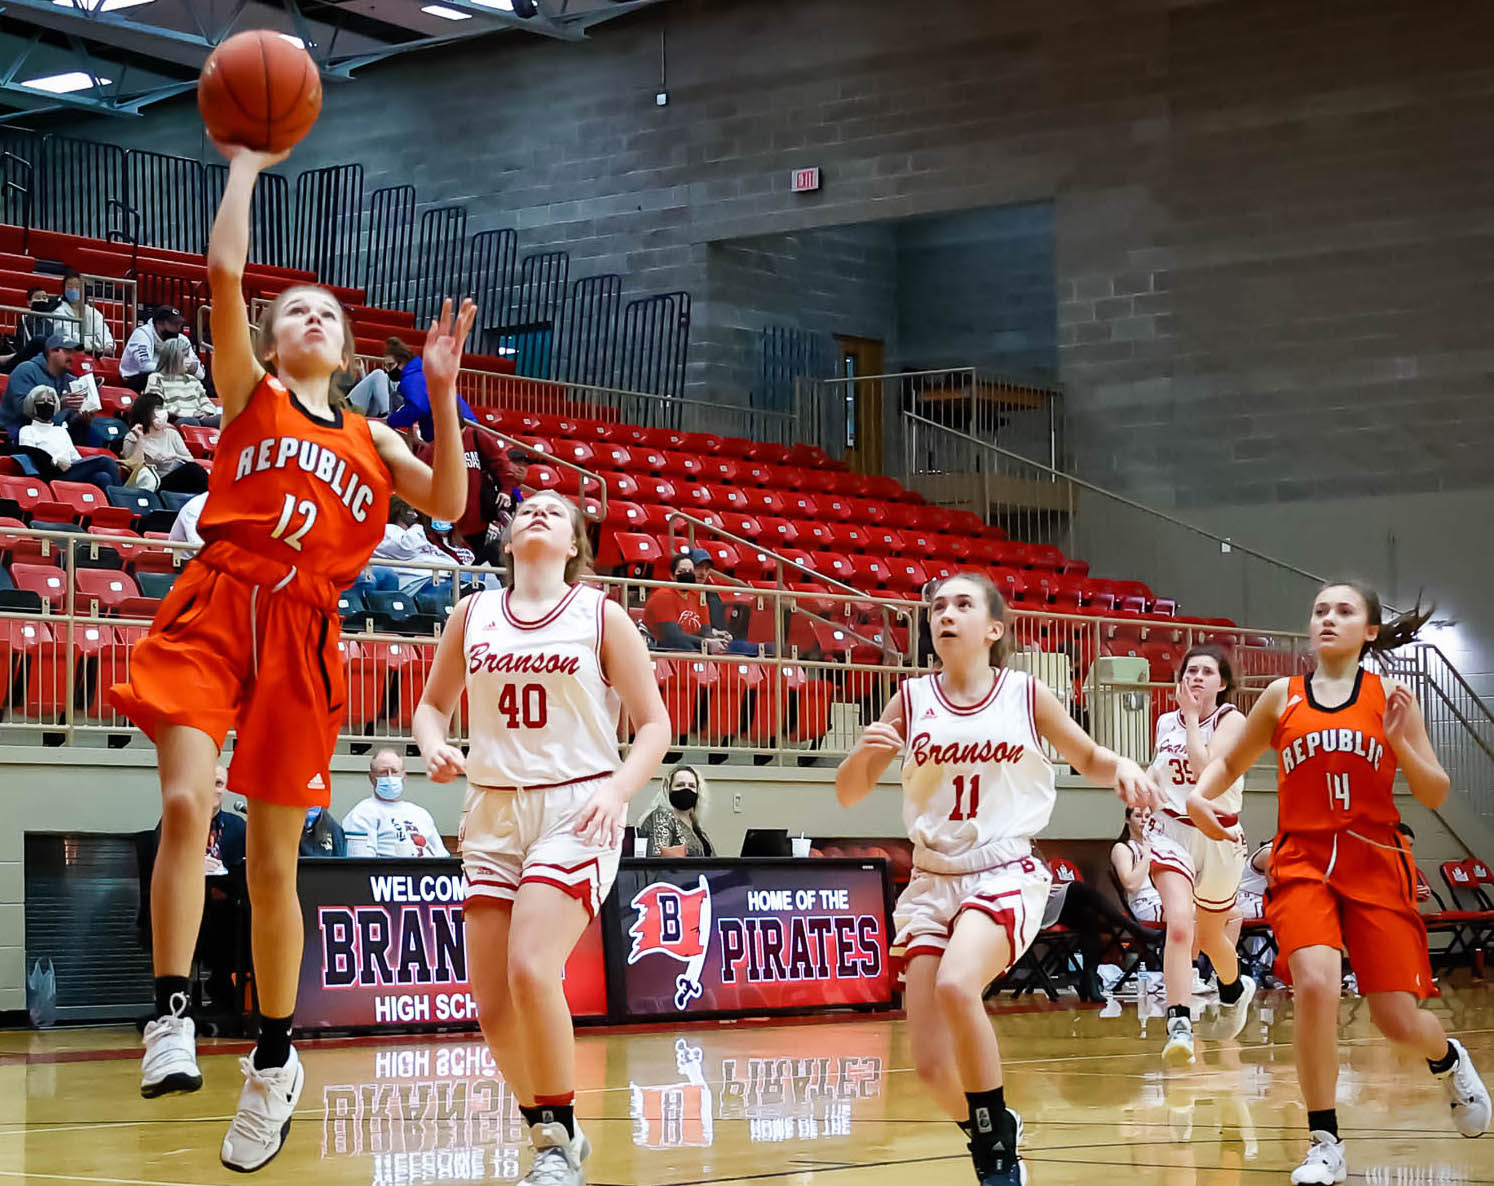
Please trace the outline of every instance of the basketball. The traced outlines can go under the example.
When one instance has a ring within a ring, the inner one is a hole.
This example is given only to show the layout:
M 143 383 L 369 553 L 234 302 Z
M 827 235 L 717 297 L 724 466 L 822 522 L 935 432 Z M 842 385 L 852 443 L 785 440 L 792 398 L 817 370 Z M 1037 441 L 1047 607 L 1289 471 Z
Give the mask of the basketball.
M 307 51 L 271 30 L 253 30 L 234 35 L 219 45 L 208 58 L 198 82 L 197 95 L 199 109 L 210 136 L 219 143 L 243 145 L 259 151 L 278 152 L 291 148 L 309 132 L 321 111 L 322 91 L 318 69 Z

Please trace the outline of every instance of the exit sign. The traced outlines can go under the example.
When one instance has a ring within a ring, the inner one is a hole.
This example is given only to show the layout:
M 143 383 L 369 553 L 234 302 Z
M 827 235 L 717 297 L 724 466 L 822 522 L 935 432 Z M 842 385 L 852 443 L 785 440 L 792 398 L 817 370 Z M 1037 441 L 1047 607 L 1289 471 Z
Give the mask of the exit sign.
M 821 182 L 820 167 L 812 167 L 793 170 L 791 174 L 791 191 L 797 193 L 813 192 L 820 189 Z

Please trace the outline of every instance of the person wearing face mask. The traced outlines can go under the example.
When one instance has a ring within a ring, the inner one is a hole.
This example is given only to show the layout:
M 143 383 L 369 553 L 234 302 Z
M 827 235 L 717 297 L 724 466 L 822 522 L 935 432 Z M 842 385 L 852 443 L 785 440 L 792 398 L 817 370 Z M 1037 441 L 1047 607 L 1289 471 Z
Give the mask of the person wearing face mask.
M 47 315 L 57 310 L 59 299 L 50 295 L 44 288 L 34 287 L 27 292 L 26 304 L 32 312 L 21 317 L 19 325 L 19 335 L 24 342 L 38 339 L 45 340 L 55 332 L 62 333 L 68 337 L 76 337 L 76 326 L 68 323 L 69 329 L 54 329 L 53 319 Z
M 672 588 L 660 588 L 653 591 L 644 605 L 644 623 L 660 649 L 718 654 L 725 652 L 732 640 L 730 633 L 710 625 L 710 608 L 704 592 L 687 592 Z M 678 585 L 692 585 L 696 583 L 695 561 L 690 553 L 679 553 L 670 562 L 670 579 Z
M 385 529 L 384 537 L 375 548 L 368 575 L 375 589 L 401 592 L 411 597 L 434 588 L 450 589 L 451 574 L 424 568 L 400 568 L 401 563 L 414 561 L 424 564 L 450 565 L 456 562 L 456 555 L 433 542 L 418 511 L 396 498 L 391 503 L 390 520 Z
M 445 858 L 449 856 L 431 815 L 422 806 L 404 800 L 405 769 L 402 757 L 391 749 L 377 751 L 370 764 L 369 779 L 374 793 L 355 806 L 344 818 L 342 826 L 346 836 L 346 855 L 351 857 L 408 858 L 433 857 Z
M 168 306 L 157 306 L 151 313 L 150 317 L 133 331 L 126 343 L 120 362 L 119 373 L 120 382 L 137 392 L 143 392 L 149 377 L 159 366 L 158 352 L 162 342 L 182 336 L 186 320 L 178 309 Z M 205 376 L 204 368 L 189 343 L 185 373 L 201 379 Z
M 385 418 L 400 406 L 399 381 L 404 368 L 416 358 L 413 352 L 398 336 L 386 339 L 386 352 L 379 366 L 368 371 L 348 392 L 348 402 L 368 417 Z
M 402 403 L 388 415 L 386 423 L 399 432 L 416 426 L 421 442 L 433 442 L 435 438 L 430 401 L 422 358 L 415 355 L 399 338 L 390 338 L 386 343 L 386 362 L 390 364 L 388 370 Z M 466 401 L 457 397 L 458 420 L 464 424 L 477 421 L 476 415 Z
M 308 808 L 300 845 L 300 856 L 307 857 L 339 858 L 347 856 L 347 841 L 344 829 L 328 809 L 319 805 Z
M 47 386 L 57 394 L 59 410 L 55 423 L 67 423 L 71 432 L 79 425 L 82 395 L 71 391 L 69 386 L 79 377 L 73 372 L 74 356 L 78 344 L 73 340 L 54 334 L 41 343 L 41 353 L 16 365 L 0 400 L 0 425 L 14 440 L 21 426 L 30 422 L 22 407 L 26 397 L 38 386 Z
M 114 458 L 101 456 L 82 457 L 67 430 L 61 423 L 59 398 L 52 386 L 38 385 L 27 394 L 22 409 L 31 418 L 31 422 L 22 426 L 18 434 L 18 445 L 45 453 L 55 473 L 39 475 L 49 481 L 59 477 L 67 481 L 91 483 L 103 489 L 120 484 L 120 466 Z
M 52 332 L 79 338 L 83 350 L 96 357 L 113 356 L 117 344 L 100 310 L 86 301 L 83 278 L 77 271 L 69 271 L 63 278 L 63 301 L 56 306 Z
M 187 493 L 200 493 L 207 490 L 208 474 L 192 456 L 179 432 L 171 425 L 161 395 L 148 392 L 133 404 L 127 417 L 131 430 L 123 445 L 123 461 L 131 471 L 130 485 Z
M 708 787 L 705 779 L 692 766 L 680 764 L 669 772 L 651 810 L 637 825 L 637 834 L 648 839 L 648 857 L 678 858 L 715 856 L 715 850 L 701 822 L 708 802 Z

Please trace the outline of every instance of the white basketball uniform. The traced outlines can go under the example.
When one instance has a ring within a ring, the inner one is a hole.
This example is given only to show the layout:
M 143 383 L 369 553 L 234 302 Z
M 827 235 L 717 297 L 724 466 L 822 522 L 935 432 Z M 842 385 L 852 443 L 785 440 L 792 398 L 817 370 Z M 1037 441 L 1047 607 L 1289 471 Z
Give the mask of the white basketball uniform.
M 1149 837 L 1153 853 L 1152 868 L 1178 872 L 1191 882 L 1196 908 L 1214 913 L 1227 913 L 1235 907 L 1245 853 L 1243 842 L 1209 840 L 1187 815 L 1186 801 L 1196 784 L 1197 773 L 1189 763 L 1186 727 L 1178 710 L 1159 716 L 1156 728 L 1155 754 L 1150 773 L 1162 792 L 1162 807 L 1152 815 Z M 1243 802 L 1244 778 L 1239 779 L 1216 800 L 1225 827 L 1237 823 Z M 1198 723 L 1205 746 L 1210 742 L 1219 723 L 1229 714 L 1239 710 L 1226 703 Z
M 1257 848 L 1243 866 L 1239 884 L 1238 903 L 1243 918 L 1248 921 L 1263 918 L 1263 901 L 1268 879 L 1266 874 L 1256 870 L 1252 863 L 1254 856 L 1264 848 L 1269 847 L 1269 843 Z
M 968 909 L 983 911 L 1007 931 L 1013 964 L 1027 950 L 1040 928 L 1052 879 L 1046 863 L 1032 854 L 1031 840 L 1049 821 L 1055 799 L 1054 773 L 1034 724 L 1034 677 L 1020 670 L 998 669 L 991 691 L 978 705 L 960 706 L 948 701 L 935 674 L 906 680 L 901 689 L 906 739 L 902 767 L 904 823 L 914 846 L 912 878 L 895 906 L 893 957 L 898 968 L 917 955 L 942 955 L 959 915 Z
M 1127 894 L 1127 904 L 1132 914 L 1137 920 L 1145 922 L 1161 922 L 1163 918 L 1163 907 L 1160 895 L 1148 876 L 1135 891 Z M 1141 847 L 1137 841 L 1127 839 L 1126 843 L 1132 854 L 1133 862 L 1140 859 Z
M 510 607 L 508 590 L 480 592 L 469 602 L 464 639 L 471 742 L 467 766 L 468 789 L 458 838 L 470 897 L 484 896 L 512 901 L 521 882 L 552 884 L 579 900 L 594 917 L 616 876 L 622 836 L 601 847 L 587 846 L 573 830 L 576 817 L 598 788 L 620 765 L 617 735 L 621 703 L 601 670 L 605 596 L 599 589 L 575 584 L 548 614 L 534 621 L 520 620 Z

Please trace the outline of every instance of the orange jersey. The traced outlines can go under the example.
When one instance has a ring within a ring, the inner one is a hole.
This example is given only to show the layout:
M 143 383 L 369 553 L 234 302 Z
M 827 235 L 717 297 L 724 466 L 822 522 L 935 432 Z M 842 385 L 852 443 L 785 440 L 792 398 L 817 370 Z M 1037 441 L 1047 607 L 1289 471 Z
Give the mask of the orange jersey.
M 1278 751 L 1279 834 L 1335 831 L 1361 826 L 1378 829 L 1393 828 L 1400 818 L 1393 800 L 1393 783 L 1398 761 L 1386 738 L 1383 721 L 1387 698 L 1380 676 L 1360 669 L 1351 697 L 1341 706 L 1325 709 L 1314 700 L 1309 677 L 1292 677 L 1284 711 L 1273 734 L 1272 745 Z
M 391 476 L 373 441 L 368 422 L 361 415 L 339 410 L 331 421 L 314 417 L 279 379 L 268 374 L 256 386 L 245 409 L 221 433 L 206 501 L 197 528 L 206 543 L 227 541 L 257 555 L 330 581 L 337 590 L 348 586 L 358 577 L 384 534 L 392 488 Z

